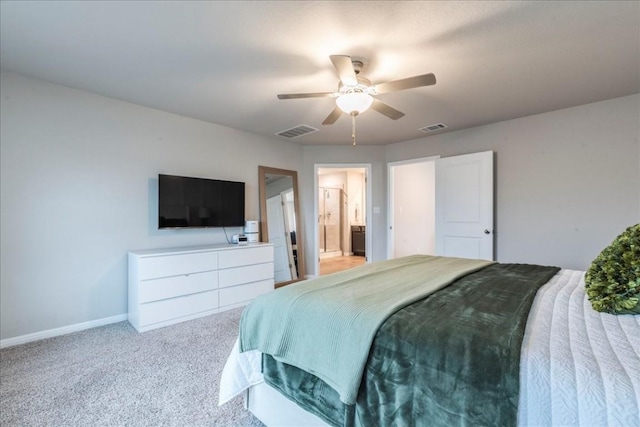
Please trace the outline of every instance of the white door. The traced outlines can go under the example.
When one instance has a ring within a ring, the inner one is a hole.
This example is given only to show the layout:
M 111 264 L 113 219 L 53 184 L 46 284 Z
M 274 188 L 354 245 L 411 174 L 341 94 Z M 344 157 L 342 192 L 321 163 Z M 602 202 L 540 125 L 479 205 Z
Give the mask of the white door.
M 490 260 L 494 259 L 493 248 L 493 151 L 436 159 L 436 206 L 435 210 L 436 230 L 436 255 Z
M 288 248 L 285 232 L 285 221 L 281 196 L 278 195 L 267 199 L 267 206 L 268 230 L 269 242 L 274 245 L 274 258 L 275 282 L 290 281 L 292 278 L 289 261 Z

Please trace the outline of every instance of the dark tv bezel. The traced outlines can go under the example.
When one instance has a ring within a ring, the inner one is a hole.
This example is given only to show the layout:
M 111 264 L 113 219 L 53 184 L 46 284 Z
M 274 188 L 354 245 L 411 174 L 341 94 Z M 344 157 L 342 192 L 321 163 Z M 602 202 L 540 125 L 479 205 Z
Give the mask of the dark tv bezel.
M 168 174 L 158 174 L 158 181 L 157 224 L 158 230 L 174 230 L 197 229 L 223 228 L 232 227 L 244 227 L 246 219 L 244 210 L 246 209 L 246 183 L 242 181 L 236 181 L 219 179 L 188 176 Z M 242 184 L 243 198 L 243 209 L 242 220 L 239 224 L 227 225 L 197 225 L 175 226 L 161 226 L 160 215 L 160 205 L 161 201 L 160 196 L 160 176 L 172 177 L 170 178 L 192 179 L 206 181 L 220 182 L 225 183 Z

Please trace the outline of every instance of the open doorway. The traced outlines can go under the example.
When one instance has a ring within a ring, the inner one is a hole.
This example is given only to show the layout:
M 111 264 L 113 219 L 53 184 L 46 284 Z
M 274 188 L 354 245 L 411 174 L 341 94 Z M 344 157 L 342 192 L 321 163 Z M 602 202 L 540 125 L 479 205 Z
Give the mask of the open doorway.
M 348 165 L 315 165 L 315 187 L 317 196 L 315 202 L 315 210 L 317 221 L 315 232 L 316 275 L 324 275 L 352 268 L 366 263 L 370 243 L 368 221 L 369 223 L 369 205 L 370 197 L 367 178 L 370 173 L 370 165 Z
M 435 255 L 435 161 L 440 156 L 388 163 L 389 201 L 389 219 L 387 255 L 389 259 L 415 254 Z
M 419 253 L 424 254 L 479 259 L 494 259 L 493 216 L 494 193 L 493 182 L 493 151 L 486 151 L 442 158 L 436 157 L 389 163 L 388 168 L 389 220 L 387 258 L 395 258 Z

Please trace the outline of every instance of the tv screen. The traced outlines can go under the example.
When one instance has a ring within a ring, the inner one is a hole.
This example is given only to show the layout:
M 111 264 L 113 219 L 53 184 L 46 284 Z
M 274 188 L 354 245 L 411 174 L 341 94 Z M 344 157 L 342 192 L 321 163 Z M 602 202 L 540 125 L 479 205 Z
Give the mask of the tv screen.
M 239 182 L 169 175 L 160 174 L 158 187 L 159 213 L 158 225 L 159 229 L 168 228 L 183 228 L 222 227 L 243 226 L 245 219 L 245 182 Z

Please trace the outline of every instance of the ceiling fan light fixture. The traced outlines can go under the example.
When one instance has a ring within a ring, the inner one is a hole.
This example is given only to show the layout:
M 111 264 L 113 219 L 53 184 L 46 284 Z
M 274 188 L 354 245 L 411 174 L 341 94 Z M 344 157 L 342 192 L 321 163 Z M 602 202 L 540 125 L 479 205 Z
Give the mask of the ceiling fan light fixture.
M 336 103 L 339 108 L 344 112 L 348 114 L 355 112 L 359 114 L 365 111 L 370 107 L 373 102 L 373 97 L 367 93 L 361 92 L 350 92 L 339 95 L 336 99 Z

